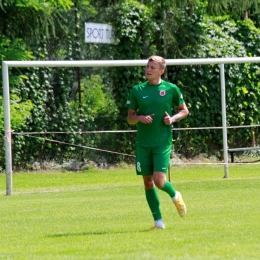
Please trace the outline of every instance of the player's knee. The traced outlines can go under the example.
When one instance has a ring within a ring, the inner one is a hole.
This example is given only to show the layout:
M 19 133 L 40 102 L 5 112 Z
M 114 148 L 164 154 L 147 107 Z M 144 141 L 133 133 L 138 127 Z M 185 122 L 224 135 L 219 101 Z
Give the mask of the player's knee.
M 164 187 L 164 181 L 159 180 L 159 181 L 154 182 L 157 188 L 160 189 Z
M 165 183 L 165 174 L 161 173 L 157 173 L 159 174 L 154 174 L 154 178 L 153 179 L 154 183 L 156 186 L 156 187 L 160 189 L 164 187 Z
M 153 188 L 154 186 L 154 182 L 152 178 L 147 178 L 144 177 L 143 181 L 144 179 L 144 183 L 145 189 L 147 189 L 148 190 Z
M 154 182 L 156 186 L 156 187 L 160 189 L 164 187 L 165 181 L 164 179 L 160 178 L 156 179 L 155 178 Z

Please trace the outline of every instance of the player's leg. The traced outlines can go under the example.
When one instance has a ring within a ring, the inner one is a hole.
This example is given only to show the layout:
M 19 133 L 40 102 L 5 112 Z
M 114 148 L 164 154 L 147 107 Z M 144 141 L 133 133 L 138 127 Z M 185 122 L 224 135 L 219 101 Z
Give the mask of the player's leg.
M 185 216 L 187 211 L 186 206 L 184 202 L 180 193 L 174 189 L 173 185 L 166 179 L 166 173 L 168 168 L 170 157 L 171 150 L 172 146 L 170 144 L 169 146 L 159 147 L 153 150 L 154 171 L 153 178 L 155 185 L 160 189 L 168 194 L 172 199 L 179 213 L 180 217 L 184 217 Z
M 155 227 L 163 229 L 165 227 L 164 226 L 160 209 L 160 202 L 153 180 L 153 165 L 150 148 L 143 147 L 137 146 L 136 149 L 136 171 L 137 175 L 142 175 L 144 184 L 146 200 L 151 211 L 153 218 L 155 222 Z
M 175 196 L 176 192 L 174 188 L 170 182 L 166 180 L 166 175 L 168 168 L 170 157 L 172 146 L 173 145 L 166 145 L 168 146 L 157 147 L 153 149 L 153 156 L 154 168 L 153 179 L 156 186 L 160 189 L 164 191 L 169 194 L 169 195 L 172 199 Z
M 153 176 L 151 175 L 147 176 L 143 176 L 144 185 L 145 189 L 145 193 L 146 199 L 152 214 L 155 224 L 155 226 L 151 229 L 164 229 L 165 227 L 162 218 L 161 210 L 160 209 L 160 202 L 156 189 L 155 185 L 154 187 Z

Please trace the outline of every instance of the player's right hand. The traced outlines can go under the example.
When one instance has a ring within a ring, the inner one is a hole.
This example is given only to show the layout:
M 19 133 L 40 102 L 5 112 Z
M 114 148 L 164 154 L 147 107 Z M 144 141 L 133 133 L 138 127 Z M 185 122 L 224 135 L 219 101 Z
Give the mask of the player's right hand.
M 146 124 L 151 124 L 153 120 L 153 118 L 151 118 L 155 115 L 153 114 L 149 115 L 145 115 L 147 116 L 140 115 L 139 118 L 139 122 Z

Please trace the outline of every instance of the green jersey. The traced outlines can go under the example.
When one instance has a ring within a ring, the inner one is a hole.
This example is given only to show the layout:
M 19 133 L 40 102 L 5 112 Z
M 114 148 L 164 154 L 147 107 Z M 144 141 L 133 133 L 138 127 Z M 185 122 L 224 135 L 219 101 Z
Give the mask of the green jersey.
M 172 117 L 172 109 L 173 105 L 177 107 L 184 103 L 183 97 L 181 92 L 179 88 L 175 85 L 169 82 L 162 80 L 160 84 L 156 85 L 150 85 L 147 81 L 133 87 L 130 93 L 129 99 L 127 102 L 128 108 L 136 111 L 138 115 L 149 115 L 154 114 L 152 124 L 144 124 L 140 122 L 137 123 L 137 131 L 136 144 L 146 147 L 156 147 L 164 145 L 172 144 L 172 125 L 165 125 L 164 123 L 165 111 Z

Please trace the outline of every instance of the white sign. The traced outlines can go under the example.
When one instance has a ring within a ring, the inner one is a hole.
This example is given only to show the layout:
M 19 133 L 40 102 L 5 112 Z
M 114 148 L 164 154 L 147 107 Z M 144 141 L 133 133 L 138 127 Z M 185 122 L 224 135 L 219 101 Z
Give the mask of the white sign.
M 85 42 L 90 43 L 107 43 L 111 44 L 115 43 L 115 32 L 111 25 L 106 24 L 94 23 L 85 23 Z

